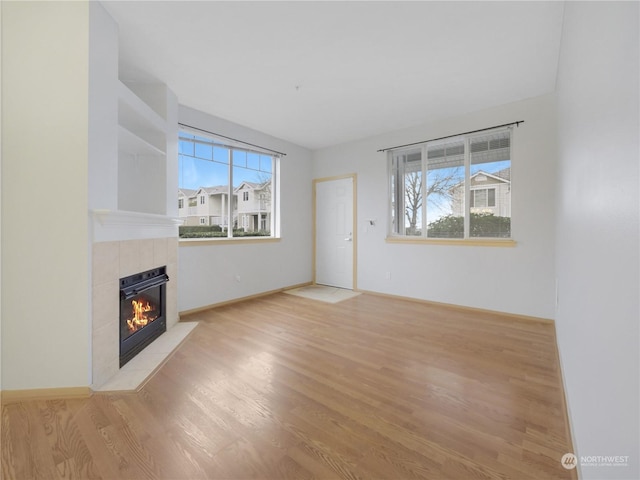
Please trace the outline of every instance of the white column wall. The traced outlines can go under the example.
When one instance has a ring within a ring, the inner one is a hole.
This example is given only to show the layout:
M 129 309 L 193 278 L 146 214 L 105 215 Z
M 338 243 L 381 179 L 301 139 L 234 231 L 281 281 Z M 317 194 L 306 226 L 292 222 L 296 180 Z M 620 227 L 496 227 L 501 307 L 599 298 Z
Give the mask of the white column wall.
M 2 211 L 2 196 L 0 193 L 0 390 L 2 390 L 2 293 L 2 231 L 1 213 Z M 0 113 L 2 110 L 2 90 L 1 86 L 2 80 L 2 61 L 0 61 Z M 2 150 L 0 147 L 0 185 L 2 185 Z M 0 3 L 0 27 L 2 24 L 2 7 Z M 0 33 L 0 54 L 2 51 L 2 44 L 3 46 L 1 31 Z M 3 123 L 2 120 L 2 115 L 0 115 L 0 132 L 2 132 Z
M 628 466 L 582 466 L 582 479 L 640 479 L 639 406 L 639 297 L 640 293 L 639 254 L 639 86 L 639 2 L 566 2 L 563 37 L 559 67 L 558 88 L 559 165 L 557 215 L 557 267 L 559 300 L 556 321 L 559 345 L 577 456 L 629 456 Z
M 88 169 L 88 116 L 89 2 L 2 2 L 2 219 L 2 390 L 88 386 L 90 377 L 89 334 Z
M 89 100 L 90 104 L 89 119 L 89 161 L 88 184 L 90 209 L 99 209 L 118 210 L 118 105 L 117 91 L 118 77 L 118 26 L 99 2 L 90 2 L 89 57 Z

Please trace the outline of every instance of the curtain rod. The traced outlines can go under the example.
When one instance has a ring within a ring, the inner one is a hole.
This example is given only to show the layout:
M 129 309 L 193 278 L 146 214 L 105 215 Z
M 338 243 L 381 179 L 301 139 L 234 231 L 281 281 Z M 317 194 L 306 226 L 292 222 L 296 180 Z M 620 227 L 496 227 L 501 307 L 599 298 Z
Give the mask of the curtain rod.
M 203 129 L 189 125 L 185 124 L 179 122 L 178 125 L 189 128 L 222 138 L 236 142 L 254 147 L 259 148 L 266 151 L 275 153 L 282 156 L 286 156 L 288 154 L 281 152 L 268 148 L 264 147 L 240 140 Z
M 517 121 L 501 125 L 494 126 L 476 130 L 455 134 L 427 140 L 386 148 L 378 150 L 376 152 L 385 152 L 391 150 L 425 143 L 444 139 L 475 133 L 494 129 L 514 125 L 519 126 L 520 123 L 524 123 L 524 120 L 520 121 Z

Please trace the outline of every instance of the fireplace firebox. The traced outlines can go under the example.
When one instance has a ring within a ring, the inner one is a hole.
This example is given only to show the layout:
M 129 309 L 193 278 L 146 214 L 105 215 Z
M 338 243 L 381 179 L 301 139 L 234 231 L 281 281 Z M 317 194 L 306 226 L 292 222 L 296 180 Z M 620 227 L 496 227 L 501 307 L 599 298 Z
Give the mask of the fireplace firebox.
M 165 314 L 166 304 L 166 284 L 169 280 L 166 271 L 166 267 L 161 267 L 139 273 L 120 279 L 120 368 L 124 365 L 158 337 L 166 331 L 166 318 Z

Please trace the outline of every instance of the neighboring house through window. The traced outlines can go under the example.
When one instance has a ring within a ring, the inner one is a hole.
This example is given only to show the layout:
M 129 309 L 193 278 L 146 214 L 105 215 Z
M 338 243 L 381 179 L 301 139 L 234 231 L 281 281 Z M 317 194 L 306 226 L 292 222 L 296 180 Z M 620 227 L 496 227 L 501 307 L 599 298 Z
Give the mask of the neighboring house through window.
M 451 138 L 395 149 L 389 150 L 390 212 L 390 235 L 395 236 L 414 236 L 430 238 L 511 238 L 511 129 L 507 128 Z

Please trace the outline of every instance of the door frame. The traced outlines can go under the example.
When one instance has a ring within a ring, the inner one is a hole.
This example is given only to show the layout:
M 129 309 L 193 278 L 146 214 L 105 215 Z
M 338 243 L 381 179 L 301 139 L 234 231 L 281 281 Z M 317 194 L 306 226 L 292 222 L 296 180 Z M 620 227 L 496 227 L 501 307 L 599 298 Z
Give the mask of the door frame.
M 352 179 L 353 208 L 352 219 L 352 236 L 353 270 L 352 274 L 353 278 L 352 285 L 352 290 L 357 291 L 357 202 L 357 175 L 356 173 L 313 179 L 312 184 L 312 212 L 313 234 L 312 277 L 312 283 L 316 285 L 316 254 L 317 218 L 317 183 L 339 180 L 348 178 Z

